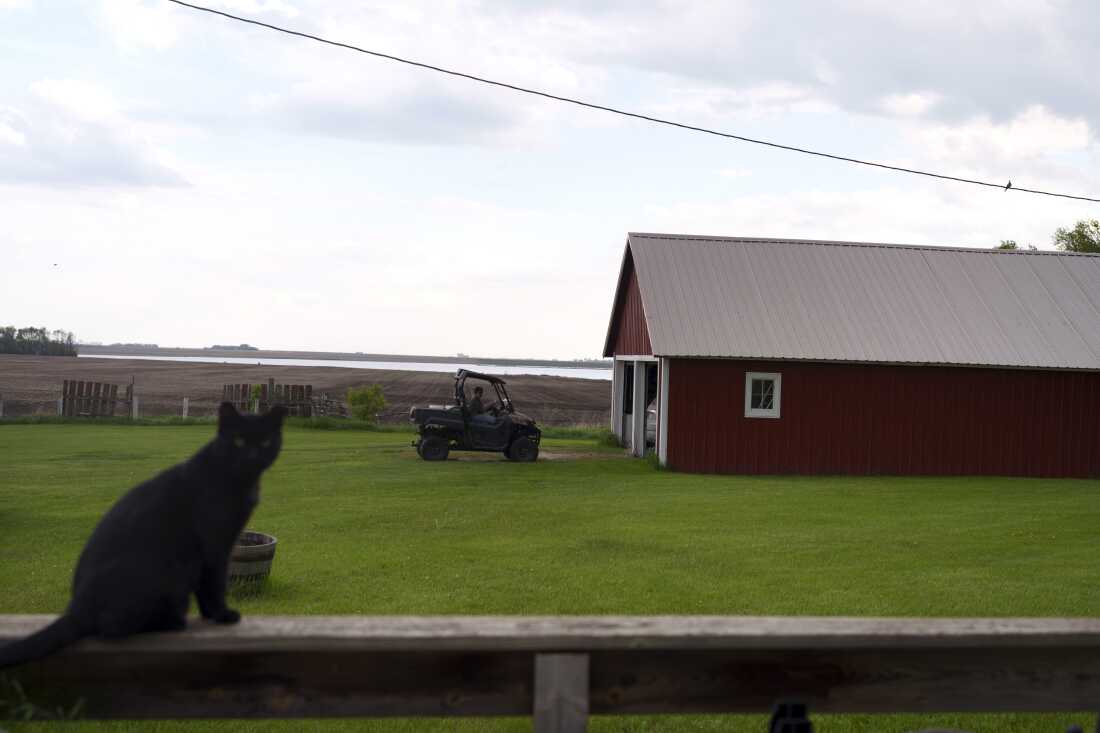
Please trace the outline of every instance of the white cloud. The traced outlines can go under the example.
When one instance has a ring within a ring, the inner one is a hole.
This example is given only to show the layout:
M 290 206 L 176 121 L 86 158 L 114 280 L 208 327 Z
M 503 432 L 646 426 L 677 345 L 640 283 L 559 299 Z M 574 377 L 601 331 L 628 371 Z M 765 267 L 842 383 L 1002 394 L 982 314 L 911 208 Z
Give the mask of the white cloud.
M 802 238 L 979 247 L 993 247 L 1002 239 L 1012 239 L 1049 249 L 1052 231 L 1080 217 L 1081 206 L 1070 202 L 1029 197 L 1026 205 L 1021 205 L 1023 195 L 957 184 L 927 184 L 913 187 L 888 186 L 850 191 L 804 190 L 704 200 L 682 200 L 655 206 L 640 214 L 642 222 L 638 230 L 701 234 Z
M 133 52 L 147 49 L 162 51 L 177 46 L 185 36 L 206 35 L 212 32 L 230 32 L 229 28 L 223 20 L 197 11 L 168 3 L 163 0 L 99 0 L 98 13 L 99 24 L 122 51 Z M 285 0 L 211 0 L 205 4 L 211 8 L 258 19 L 275 17 L 285 19 L 296 18 L 301 14 L 297 6 Z
M 99 8 L 99 22 L 120 49 L 131 51 L 147 48 L 163 50 L 174 46 L 179 38 L 181 25 L 186 22 L 183 17 L 183 8 L 164 2 L 144 0 L 101 0 Z
M 904 94 L 890 94 L 881 99 L 880 106 L 883 110 L 892 115 L 904 117 L 918 117 L 927 114 L 940 100 L 940 95 L 935 92 L 926 91 L 922 92 L 912 92 Z
M 523 123 L 523 112 L 482 90 L 458 89 L 427 79 L 399 87 L 388 84 L 343 85 L 339 81 L 325 80 L 298 84 L 285 94 L 271 93 L 251 97 L 249 105 L 260 121 L 287 131 L 369 141 L 386 141 L 427 144 L 485 144 L 502 141 Z
M 23 126 L 25 125 L 20 114 L 15 109 L 10 109 L 0 108 L 0 145 L 25 146 L 27 139 L 25 134 L 17 129 L 17 126 Z
M 140 127 L 128 119 L 108 90 L 86 81 L 66 79 L 36 81 L 30 86 L 31 98 L 27 109 L 0 108 L 0 181 L 68 186 L 103 185 L 176 186 L 184 184 L 183 177 L 164 164 L 161 152 L 140 134 Z
M 664 90 L 665 100 L 648 105 L 648 111 L 681 122 L 697 125 L 717 124 L 721 120 L 737 117 L 742 120 L 754 120 L 780 117 L 791 114 L 817 114 L 830 112 L 833 108 L 811 89 L 781 82 L 773 82 L 737 89 L 731 89 L 712 86 L 673 86 Z
M 300 14 L 298 7 L 284 0 L 221 0 L 221 2 L 211 2 L 211 6 L 236 13 L 257 16 L 267 14 L 279 15 L 288 18 L 294 18 Z
M 271 79 L 271 85 L 244 93 L 254 120 L 280 129 L 354 139 L 408 143 L 537 145 L 561 135 L 564 127 L 605 127 L 622 123 L 609 117 L 513 92 L 398 64 L 260 32 L 234 54 L 239 62 Z M 305 4 L 292 28 L 371 49 L 564 95 L 600 99 L 610 72 L 572 59 L 561 47 L 572 43 L 573 17 L 549 13 L 524 24 L 501 8 L 461 1 L 421 6 L 414 3 L 370 2 L 351 4 Z
M 31 0 L 0 0 L 0 10 L 19 9 L 28 8 L 31 4 Z
M 960 124 L 925 125 L 914 130 L 911 135 L 921 147 L 936 159 L 970 163 L 1041 158 L 1087 150 L 1092 142 L 1089 125 L 1083 118 L 1065 118 L 1054 114 L 1044 107 L 1036 105 L 1028 108 L 1007 122 L 997 123 L 986 117 L 976 118 Z
M 578 58 L 617 64 L 729 90 L 777 82 L 811 90 L 814 96 L 851 111 L 897 114 L 890 106 L 911 106 L 919 100 L 894 99 L 884 108 L 883 99 L 911 89 L 933 91 L 942 101 L 926 111 L 944 119 L 985 114 L 998 120 L 1015 114 L 1026 105 L 1041 103 L 1063 116 L 1100 116 L 1100 91 L 1091 72 L 1100 62 L 1100 46 L 1094 42 L 1100 29 L 1100 5 L 1090 0 L 1067 0 L 1057 3 L 1008 0 L 981 3 L 905 2 L 870 2 L 866 0 L 815 0 L 797 3 L 656 3 L 628 6 L 603 18 L 605 27 L 614 29 L 614 38 L 585 37 L 571 48 Z M 578 8 L 572 12 L 589 17 L 594 13 Z
M 120 115 L 118 103 L 109 91 L 95 84 L 81 80 L 67 79 L 48 79 L 32 83 L 30 89 L 32 95 L 74 119 L 86 122 L 105 122 L 119 119 Z

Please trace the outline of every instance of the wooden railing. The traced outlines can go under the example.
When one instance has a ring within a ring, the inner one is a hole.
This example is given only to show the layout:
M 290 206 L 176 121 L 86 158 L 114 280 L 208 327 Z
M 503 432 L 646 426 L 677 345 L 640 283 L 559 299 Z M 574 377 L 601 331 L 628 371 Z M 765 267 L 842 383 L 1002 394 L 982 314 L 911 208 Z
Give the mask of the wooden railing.
M 116 642 L 86 640 L 50 658 L 12 670 L 30 699 L 67 707 L 82 698 L 86 718 L 279 718 L 534 715 L 536 731 L 583 731 L 589 714 L 769 712 L 778 701 L 801 702 L 813 713 L 1097 711 L 1100 706 L 1100 619 L 893 619 L 782 617 L 295 617 L 253 616 L 232 627 L 194 621 L 186 632 L 143 635 Z M 51 621 L 49 616 L 0 616 L 0 644 L 22 637 Z

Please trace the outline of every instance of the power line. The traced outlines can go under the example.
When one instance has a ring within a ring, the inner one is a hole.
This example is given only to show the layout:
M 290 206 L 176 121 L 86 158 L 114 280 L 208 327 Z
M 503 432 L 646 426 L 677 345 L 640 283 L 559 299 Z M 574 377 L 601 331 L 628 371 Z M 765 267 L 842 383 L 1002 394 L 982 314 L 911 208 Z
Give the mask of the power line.
M 1016 186 L 1009 181 L 1007 185 L 931 172 L 849 157 L 757 139 L 619 109 L 494 80 L 384 53 L 290 29 L 179 0 L 167 0 L 178 5 L 245 23 L 392 61 L 514 91 L 658 124 L 793 152 L 861 165 L 934 178 L 1012 191 L 1100 203 L 1100 198 L 1082 196 L 1032 189 Z

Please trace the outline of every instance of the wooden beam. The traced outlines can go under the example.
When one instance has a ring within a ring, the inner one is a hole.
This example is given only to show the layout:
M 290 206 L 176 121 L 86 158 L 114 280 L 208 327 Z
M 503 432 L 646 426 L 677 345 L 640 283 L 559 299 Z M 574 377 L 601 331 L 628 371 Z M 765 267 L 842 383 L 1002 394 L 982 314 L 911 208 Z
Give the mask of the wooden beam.
M 68 705 L 83 697 L 88 718 L 253 718 L 494 715 L 531 715 L 545 698 L 556 709 L 580 711 L 576 662 L 558 662 L 538 675 L 539 659 L 588 657 L 588 710 L 593 714 L 721 712 L 768 712 L 779 699 L 805 701 L 814 712 L 903 712 L 1094 711 L 1100 699 L 1100 619 L 891 619 L 762 617 L 255 617 L 229 628 L 195 621 L 185 633 L 143 635 L 120 641 L 85 640 L 53 657 L 11 671 L 39 706 Z M 0 616 L 0 644 L 25 636 L 52 620 L 45 616 Z M 540 697 L 537 680 L 556 678 L 556 691 Z
M 584 733 L 587 729 L 587 722 L 589 707 L 589 659 L 587 654 L 536 654 L 535 659 L 534 708 L 534 733 Z
M 670 375 L 669 377 L 670 359 L 661 357 L 658 362 L 659 376 L 657 424 L 656 431 L 656 449 L 660 466 L 667 466 L 668 432 L 668 412 Z
M 635 360 L 633 371 L 632 414 L 631 433 L 631 452 L 636 457 L 643 457 L 645 453 L 646 432 L 645 428 L 647 403 L 645 399 L 647 386 L 646 361 Z
M 623 427 L 624 410 L 623 397 L 623 384 L 625 376 L 624 361 L 613 360 L 611 387 L 612 392 L 611 399 L 611 429 L 620 442 L 626 442 Z

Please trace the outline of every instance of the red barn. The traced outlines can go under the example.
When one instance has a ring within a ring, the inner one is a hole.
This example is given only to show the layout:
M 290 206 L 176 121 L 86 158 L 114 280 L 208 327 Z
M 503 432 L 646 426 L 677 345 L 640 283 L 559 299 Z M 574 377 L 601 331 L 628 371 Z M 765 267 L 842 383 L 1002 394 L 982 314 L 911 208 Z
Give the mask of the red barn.
M 968 474 L 1069 477 L 1100 477 L 1100 256 L 1054 252 L 1013 251 L 821 241 L 707 237 L 633 233 L 628 236 L 604 350 L 614 361 L 612 426 L 637 456 L 647 452 L 647 432 L 662 464 L 690 472 L 762 474 Z

